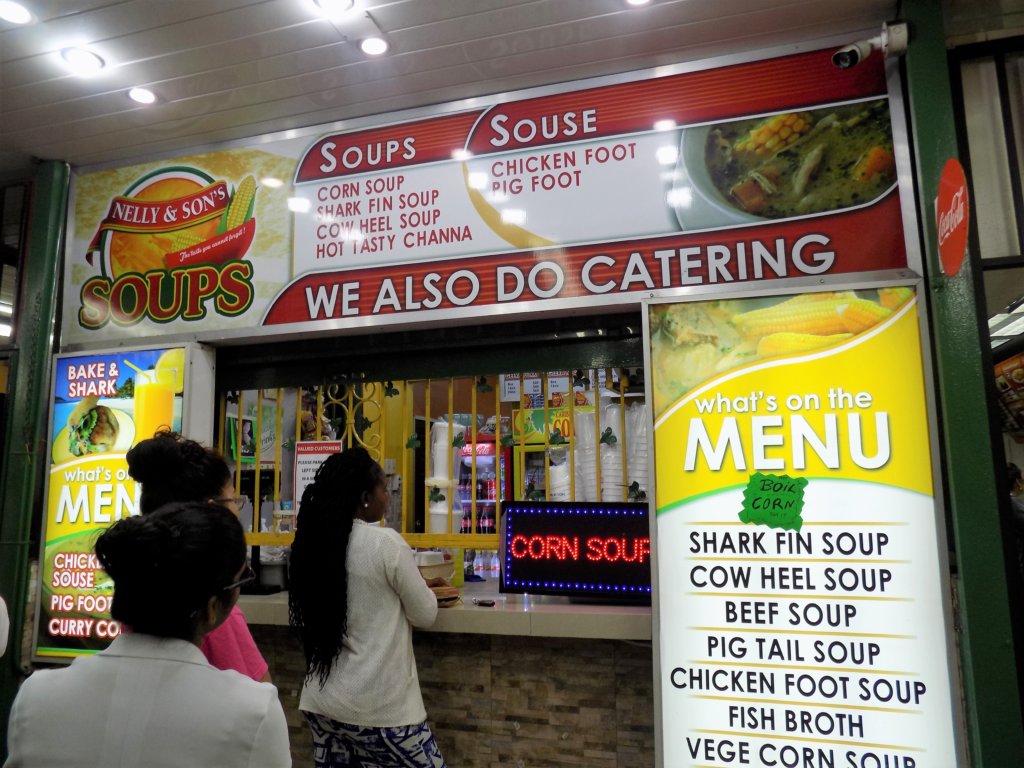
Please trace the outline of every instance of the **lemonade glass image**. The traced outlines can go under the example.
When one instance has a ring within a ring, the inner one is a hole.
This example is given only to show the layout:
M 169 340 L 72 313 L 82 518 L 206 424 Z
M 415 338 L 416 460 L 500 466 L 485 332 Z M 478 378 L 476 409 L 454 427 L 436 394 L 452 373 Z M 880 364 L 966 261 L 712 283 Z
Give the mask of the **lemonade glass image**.
M 134 401 L 135 443 L 153 437 L 156 432 L 163 430 L 171 430 L 173 426 L 176 370 L 171 368 L 159 368 L 152 370 L 142 371 L 137 374 L 134 387 Z

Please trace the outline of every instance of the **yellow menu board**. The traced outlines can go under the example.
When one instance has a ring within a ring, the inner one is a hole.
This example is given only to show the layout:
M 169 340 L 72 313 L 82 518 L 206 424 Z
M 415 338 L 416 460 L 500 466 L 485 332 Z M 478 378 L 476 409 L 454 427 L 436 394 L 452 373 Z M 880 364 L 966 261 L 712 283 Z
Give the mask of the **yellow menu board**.
M 116 521 L 139 512 L 137 486 L 129 476 L 125 456 L 131 446 L 161 430 L 181 431 L 186 352 L 182 347 L 58 356 L 55 360 L 51 408 L 49 464 L 46 511 L 40 566 L 41 583 L 33 654 L 39 658 L 71 657 L 102 650 L 121 630 L 109 614 L 113 586 L 92 551 L 97 536 Z
M 656 552 L 661 744 L 664 766 L 704 766 L 709 764 L 875 766 L 953 765 L 956 755 L 943 571 L 940 565 L 917 299 L 911 287 L 648 305 L 651 388 L 655 408 Z

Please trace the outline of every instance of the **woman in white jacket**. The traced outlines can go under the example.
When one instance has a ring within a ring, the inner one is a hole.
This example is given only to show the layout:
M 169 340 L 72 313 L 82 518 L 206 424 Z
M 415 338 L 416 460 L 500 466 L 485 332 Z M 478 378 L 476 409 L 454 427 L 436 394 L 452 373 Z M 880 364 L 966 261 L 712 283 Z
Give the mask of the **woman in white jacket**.
M 23 684 L 15 700 L 9 722 L 9 768 L 170 768 L 174 766 L 216 766 L 220 768 L 283 768 L 291 764 L 287 727 L 275 686 L 210 666 L 199 647 L 202 637 L 226 618 L 238 597 L 240 586 L 253 578 L 247 563 L 243 529 L 235 516 L 225 508 L 204 503 L 170 504 L 147 516 L 126 518 L 105 531 L 94 546 L 97 558 L 114 583 L 111 616 L 130 627 L 99 654 L 78 658 L 66 669 L 36 671 Z
M 290 620 L 300 633 L 307 663 L 307 674 L 299 704 L 312 730 L 316 768 L 371 765 L 442 768 L 446 765 L 426 720 L 412 645 L 412 628 L 432 625 L 438 611 L 436 597 L 419 573 L 408 546 L 396 531 L 379 525 L 388 503 L 384 472 L 362 447 L 328 457 L 302 496 L 291 554 L 289 581 Z

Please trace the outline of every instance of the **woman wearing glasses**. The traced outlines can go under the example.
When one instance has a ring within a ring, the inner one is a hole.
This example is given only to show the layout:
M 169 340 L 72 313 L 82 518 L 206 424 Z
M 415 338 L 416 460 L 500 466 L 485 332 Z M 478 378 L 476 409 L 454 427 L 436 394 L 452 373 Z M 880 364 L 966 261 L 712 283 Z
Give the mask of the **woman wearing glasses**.
M 245 538 L 236 516 L 221 507 L 195 502 L 167 505 L 147 516 L 126 518 L 100 535 L 94 548 L 100 564 L 114 582 L 111 616 L 133 628 L 96 655 L 77 658 L 67 669 L 36 671 L 22 686 L 14 702 L 9 723 L 9 757 L 5 768 L 42 768 L 98 766 L 196 766 L 280 768 L 291 764 L 286 721 L 275 687 L 211 667 L 198 648 L 202 638 L 226 619 L 247 576 Z
M 171 432 L 160 432 L 152 438 L 142 440 L 126 454 L 130 477 L 141 484 L 140 511 L 144 516 L 170 502 L 195 501 L 225 506 L 237 516 L 240 511 L 228 465 L 219 453 Z M 204 637 L 201 648 L 211 665 L 219 669 L 233 669 L 257 681 L 270 682 L 269 667 L 255 644 L 242 611 L 235 605 L 224 623 Z
M 289 605 L 291 623 L 299 629 L 308 667 L 299 705 L 312 729 L 316 768 L 341 768 L 345 766 L 415 766 L 419 768 L 442 768 L 446 765 L 427 723 L 412 646 L 412 626 L 425 627 L 434 623 L 438 610 L 436 598 L 415 565 L 411 551 L 397 531 L 378 525 L 389 502 L 382 469 L 363 448 L 355 448 L 330 456 L 318 470 L 314 481 L 303 493 L 290 560 Z

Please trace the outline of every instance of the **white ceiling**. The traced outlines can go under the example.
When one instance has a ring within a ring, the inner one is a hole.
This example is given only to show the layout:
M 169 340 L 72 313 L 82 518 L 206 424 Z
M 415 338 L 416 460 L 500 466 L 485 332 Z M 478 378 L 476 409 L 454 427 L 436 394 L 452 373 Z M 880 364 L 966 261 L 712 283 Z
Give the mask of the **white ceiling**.
M 20 0 L 37 18 L 21 28 L 0 20 L 0 180 L 31 171 L 31 158 L 60 159 L 81 166 L 119 162 L 263 134 L 471 97 L 828 37 L 875 28 L 894 17 L 898 4 L 891 0 L 658 0 L 637 9 L 620 0 L 356 0 L 362 8 L 353 21 L 332 22 L 318 15 L 311 0 Z M 89 80 L 69 73 L 61 66 L 56 52 L 70 44 L 88 45 L 109 63 L 106 72 Z M 387 55 L 371 60 L 359 51 L 358 40 L 376 24 L 392 45 Z M 128 87 L 143 84 L 158 93 L 159 103 L 144 108 L 126 97 Z

